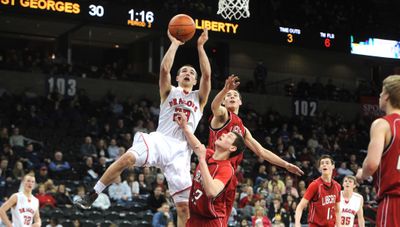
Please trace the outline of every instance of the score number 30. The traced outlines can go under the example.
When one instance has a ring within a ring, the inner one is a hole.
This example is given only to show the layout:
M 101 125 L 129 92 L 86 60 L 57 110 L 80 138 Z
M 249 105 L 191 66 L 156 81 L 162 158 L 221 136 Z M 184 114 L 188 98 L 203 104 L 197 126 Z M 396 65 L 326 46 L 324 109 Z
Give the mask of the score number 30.
M 90 16 L 103 17 L 104 13 L 105 13 L 104 8 L 102 5 L 96 5 L 93 4 L 89 5 L 89 14 Z

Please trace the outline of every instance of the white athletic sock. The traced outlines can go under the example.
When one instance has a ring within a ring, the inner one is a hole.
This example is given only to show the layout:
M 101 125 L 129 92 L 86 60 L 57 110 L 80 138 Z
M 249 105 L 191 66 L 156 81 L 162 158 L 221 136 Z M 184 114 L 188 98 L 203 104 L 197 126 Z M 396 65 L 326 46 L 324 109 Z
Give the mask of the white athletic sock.
M 97 194 L 100 194 L 106 187 L 102 182 L 98 181 L 94 187 L 94 191 L 95 190 Z

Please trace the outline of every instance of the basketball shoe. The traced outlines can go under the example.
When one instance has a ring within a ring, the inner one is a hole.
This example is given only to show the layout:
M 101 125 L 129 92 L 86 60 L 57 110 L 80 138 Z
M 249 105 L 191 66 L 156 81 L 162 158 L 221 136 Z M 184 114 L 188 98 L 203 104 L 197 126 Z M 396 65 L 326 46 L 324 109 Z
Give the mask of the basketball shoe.
M 97 199 L 98 195 L 93 189 L 92 191 L 87 193 L 83 198 L 79 199 L 78 200 L 74 202 L 75 206 L 76 206 L 82 209 L 90 209 L 94 201 Z

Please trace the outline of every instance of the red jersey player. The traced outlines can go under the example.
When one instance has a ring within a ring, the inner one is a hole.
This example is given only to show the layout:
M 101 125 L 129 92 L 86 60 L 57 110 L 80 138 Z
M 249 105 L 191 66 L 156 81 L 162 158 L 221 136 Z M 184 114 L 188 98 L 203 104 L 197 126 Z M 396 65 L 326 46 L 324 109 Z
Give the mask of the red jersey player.
M 367 156 L 364 161 L 362 169 L 358 171 L 356 177 L 360 182 L 369 178 L 373 175 L 377 194 L 378 206 L 376 221 L 377 227 L 386 226 L 391 227 L 400 226 L 400 195 L 400 75 L 393 75 L 384 79 L 382 90 L 379 100 L 379 106 L 386 114 L 384 117 L 377 119 L 372 123 L 370 131 L 370 139 Z
M 270 151 L 266 149 L 252 137 L 251 133 L 244 125 L 238 114 L 240 105 L 242 104 L 241 98 L 239 93 L 236 89 L 239 84 L 237 76 L 231 75 L 226 79 L 224 88 L 216 95 L 211 105 L 213 115 L 210 121 L 210 134 L 208 144 L 208 148 L 214 148 L 214 144 L 221 135 L 232 131 L 241 134 L 245 140 L 245 143 L 248 148 L 260 157 L 274 164 L 284 168 L 293 173 L 301 176 L 304 172 L 296 166 L 285 161 Z M 237 182 L 235 175 L 229 185 L 227 191 L 227 219 L 229 216 L 233 206 Z M 232 165 L 235 170 L 242 160 L 243 158 L 243 153 L 234 157 L 230 158 Z
M 226 186 L 234 175 L 234 171 L 229 158 L 238 155 L 243 152 L 245 146 L 243 137 L 239 134 L 235 132 L 231 132 L 221 135 L 219 139 L 215 142 L 215 151 L 210 149 L 206 149 L 204 145 L 196 138 L 187 126 L 187 122 L 183 113 L 179 113 L 176 121 L 182 129 L 186 137 L 188 142 L 198 157 L 199 163 L 195 170 L 189 200 L 189 205 L 190 217 L 185 226 L 219 227 L 226 226 L 225 220 L 226 214 Z
M 319 161 L 319 169 L 322 173 L 320 177 L 313 181 L 308 187 L 304 196 L 298 205 L 295 212 L 295 226 L 300 227 L 301 225 L 300 221 L 303 211 L 310 202 L 308 218 L 309 227 L 325 226 L 326 227 L 334 227 L 336 221 L 336 227 L 340 226 L 340 195 L 341 187 L 339 183 L 332 179 L 332 174 L 335 167 L 333 159 L 328 155 L 322 155 Z

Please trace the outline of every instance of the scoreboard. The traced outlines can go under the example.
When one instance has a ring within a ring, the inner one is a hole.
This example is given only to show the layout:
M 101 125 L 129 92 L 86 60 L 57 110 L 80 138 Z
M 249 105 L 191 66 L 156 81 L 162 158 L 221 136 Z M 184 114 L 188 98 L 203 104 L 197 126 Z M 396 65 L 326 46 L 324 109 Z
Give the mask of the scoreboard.
M 4 13 L 10 15 L 39 17 L 49 19 L 74 21 L 78 23 L 93 23 L 117 26 L 133 29 L 138 29 L 158 32 L 166 30 L 169 21 L 176 13 L 163 9 L 163 1 L 161 1 L 158 6 L 151 7 L 144 5 L 139 1 L 131 1 L 131 4 L 118 4 L 111 1 L 87 0 L 0 0 L 0 15 Z M 231 40 L 234 39 L 239 40 L 252 41 L 306 48 L 338 51 L 350 53 L 350 34 L 338 33 L 334 31 L 305 29 L 298 27 L 283 26 L 261 25 L 253 18 L 244 19 L 237 21 L 231 21 L 225 20 L 215 14 L 207 17 L 189 12 L 181 12 L 191 15 L 195 21 L 196 27 L 199 30 L 207 28 L 212 32 L 214 37 Z

